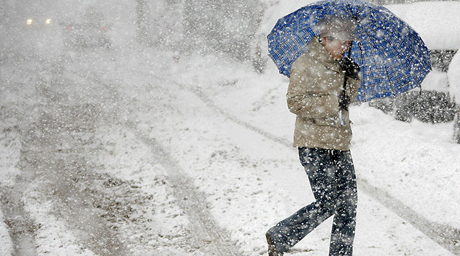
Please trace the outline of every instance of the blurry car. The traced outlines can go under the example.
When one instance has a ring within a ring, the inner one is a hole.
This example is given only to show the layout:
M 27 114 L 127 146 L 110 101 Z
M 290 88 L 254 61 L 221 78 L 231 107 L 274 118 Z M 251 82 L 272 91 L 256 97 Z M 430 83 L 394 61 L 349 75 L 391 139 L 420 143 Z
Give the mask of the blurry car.
M 22 31 L 23 31 L 30 34 L 36 33 L 33 31 L 37 31 L 38 33 L 42 33 L 46 31 L 51 31 L 55 30 L 58 26 L 53 16 L 49 15 L 43 15 L 33 14 L 35 15 L 22 16 L 19 22 L 18 22 Z
M 12 37 L 3 39 L 6 40 L 10 40 L 14 42 L 14 48 L 23 51 L 23 55 L 26 51 L 28 55 L 38 54 L 44 56 L 53 56 L 58 53 L 60 48 L 62 47 L 61 30 L 58 23 L 56 20 L 54 15 L 46 13 L 34 12 L 30 12 L 15 16 L 9 20 L 8 28 Z
M 110 25 L 105 20 L 104 14 L 100 11 L 93 7 L 89 7 L 86 11 L 80 18 L 78 22 L 60 23 L 63 27 L 63 36 L 64 46 L 68 48 L 75 49 L 97 48 L 100 47 L 107 49 L 111 48 L 112 44 L 109 35 Z
M 54 22 L 54 20 L 50 17 L 47 16 L 38 18 L 34 17 L 29 17 L 24 21 L 27 26 L 34 27 L 44 27 L 51 26 Z
M 100 47 L 108 49 L 111 47 L 111 41 L 108 35 L 109 25 L 102 26 L 97 24 L 89 23 L 68 23 L 63 25 L 63 36 L 64 46 L 68 48 L 75 49 L 95 48 Z

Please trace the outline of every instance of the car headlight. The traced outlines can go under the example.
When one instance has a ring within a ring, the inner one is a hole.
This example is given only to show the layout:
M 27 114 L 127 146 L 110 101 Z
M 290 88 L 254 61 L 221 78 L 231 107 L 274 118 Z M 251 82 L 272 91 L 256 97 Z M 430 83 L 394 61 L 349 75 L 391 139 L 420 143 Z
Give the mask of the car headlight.
M 52 19 L 51 18 L 47 18 L 45 21 L 46 26 L 47 25 L 50 25 L 52 23 Z
M 33 19 L 29 18 L 30 19 L 27 19 L 26 23 L 27 25 L 31 25 L 33 23 Z

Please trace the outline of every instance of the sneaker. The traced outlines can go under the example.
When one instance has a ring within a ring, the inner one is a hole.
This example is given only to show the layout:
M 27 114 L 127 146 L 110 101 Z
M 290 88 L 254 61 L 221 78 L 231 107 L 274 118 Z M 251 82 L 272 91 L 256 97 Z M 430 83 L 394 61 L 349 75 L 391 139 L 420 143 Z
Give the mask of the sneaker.
M 271 238 L 271 236 L 268 231 L 266 234 L 266 238 L 268 245 L 268 255 L 271 256 L 283 256 L 283 253 L 278 251 L 275 246 Z

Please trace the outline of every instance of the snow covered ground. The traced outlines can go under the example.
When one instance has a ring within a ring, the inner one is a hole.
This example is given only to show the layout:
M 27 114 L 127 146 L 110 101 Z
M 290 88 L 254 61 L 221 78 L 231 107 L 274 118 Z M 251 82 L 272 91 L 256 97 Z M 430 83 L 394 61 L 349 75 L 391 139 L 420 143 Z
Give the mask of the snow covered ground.
M 290 146 L 295 118 L 286 108 L 285 97 L 288 82 L 270 62 L 263 74 L 254 73 L 250 64 L 232 61 L 224 56 L 184 56 L 156 49 L 133 46 L 106 51 L 64 52 L 56 59 L 42 59 L 35 56 L 11 56 L 1 61 L 0 130 L 0 207 L 0 255 L 49 255 L 264 255 L 266 251 L 265 230 L 313 200 L 306 175 L 297 158 L 296 149 Z M 459 253 L 459 220 L 460 146 L 452 141 L 453 123 L 433 124 L 400 122 L 367 104 L 351 106 L 354 136 L 352 152 L 358 177 L 359 197 L 358 222 L 355 246 L 355 255 L 455 255 Z M 327 255 L 331 224 L 330 219 L 294 248 L 292 255 Z

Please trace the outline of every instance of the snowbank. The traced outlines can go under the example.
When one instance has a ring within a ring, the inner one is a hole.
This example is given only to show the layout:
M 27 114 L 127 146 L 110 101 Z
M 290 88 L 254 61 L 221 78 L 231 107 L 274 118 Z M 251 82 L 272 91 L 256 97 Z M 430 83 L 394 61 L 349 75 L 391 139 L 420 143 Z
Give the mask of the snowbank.
M 450 1 L 438 2 L 423 2 L 408 4 L 403 4 L 387 5 L 385 6 L 397 16 L 405 21 L 419 33 L 429 49 L 458 49 L 460 42 L 460 33 L 458 29 L 458 24 L 460 24 L 460 2 L 454 1 Z

